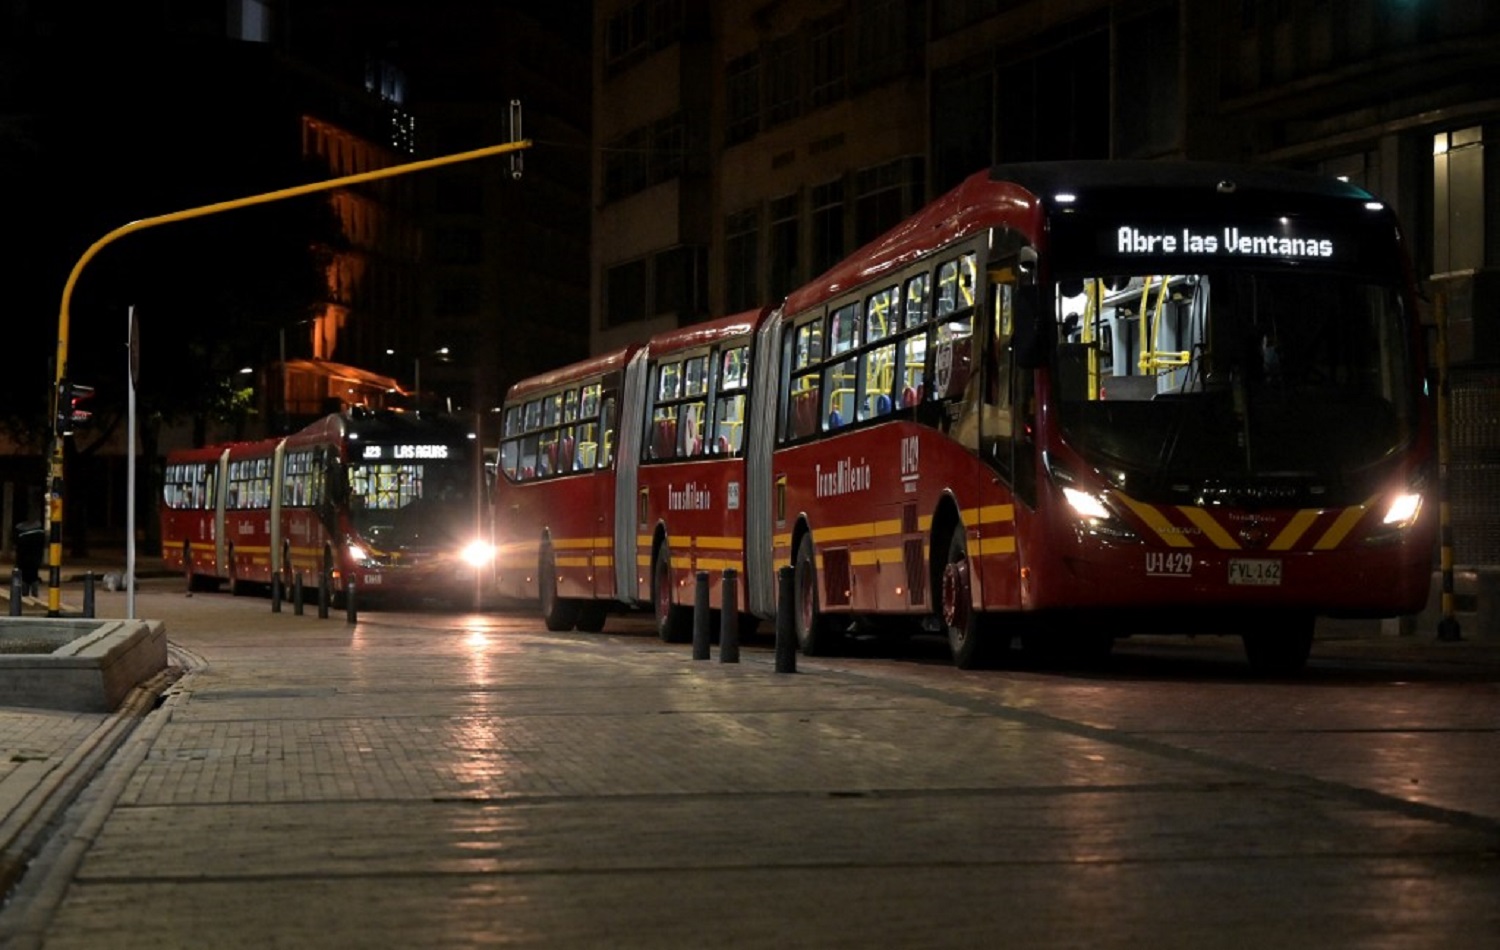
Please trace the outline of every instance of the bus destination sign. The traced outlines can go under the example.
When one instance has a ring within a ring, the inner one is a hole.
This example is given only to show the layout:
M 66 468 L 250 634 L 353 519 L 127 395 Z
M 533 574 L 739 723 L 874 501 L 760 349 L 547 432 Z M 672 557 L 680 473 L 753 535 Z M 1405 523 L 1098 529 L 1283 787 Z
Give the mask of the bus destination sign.
M 362 459 L 368 461 L 444 460 L 452 457 L 449 446 L 441 444 L 395 444 L 391 445 L 365 444 L 363 448 Z
M 1155 256 L 1175 255 L 1265 257 L 1288 259 L 1325 260 L 1334 257 L 1336 246 L 1332 238 L 1296 236 L 1285 233 L 1258 233 L 1233 225 L 1211 230 L 1196 230 L 1192 228 L 1140 227 L 1121 224 L 1114 232 L 1113 250 L 1120 256 L 1150 255 Z

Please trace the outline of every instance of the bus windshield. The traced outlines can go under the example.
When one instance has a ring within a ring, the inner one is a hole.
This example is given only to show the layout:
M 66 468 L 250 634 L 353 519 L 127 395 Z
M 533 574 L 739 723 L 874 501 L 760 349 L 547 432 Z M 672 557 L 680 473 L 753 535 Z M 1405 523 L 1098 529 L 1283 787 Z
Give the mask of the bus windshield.
M 349 466 L 350 512 L 354 529 L 371 543 L 388 550 L 449 546 L 472 533 L 475 516 L 472 472 L 466 462 L 430 462 L 409 462 L 354 463 Z
M 1192 274 L 1091 275 L 1058 281 L 1054 292 L 1056 339 L 1053 386 L 1064 436 L 1089 461 L 1154 481 L 1200 482 L 1220 478 L 1300 478 L 1339 482 L 1375 465 L 1409 440 L 1415 426 L 1407 317 L 1395 289 L 1361 276 L 1267 270 L 1213 270 Z

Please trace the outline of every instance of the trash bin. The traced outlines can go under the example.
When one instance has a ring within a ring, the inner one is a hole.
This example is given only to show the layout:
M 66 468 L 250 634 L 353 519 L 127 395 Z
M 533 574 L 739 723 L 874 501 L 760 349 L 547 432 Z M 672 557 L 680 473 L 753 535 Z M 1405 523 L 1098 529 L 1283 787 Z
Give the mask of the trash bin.
M 21 570 L 24 594 L 28 596 L 39 596 L 39 574 L 45 547 L 45 535 L 42 523 L 35 521 L 20 522 L 14 528 L 15 558 L 17 567 Z

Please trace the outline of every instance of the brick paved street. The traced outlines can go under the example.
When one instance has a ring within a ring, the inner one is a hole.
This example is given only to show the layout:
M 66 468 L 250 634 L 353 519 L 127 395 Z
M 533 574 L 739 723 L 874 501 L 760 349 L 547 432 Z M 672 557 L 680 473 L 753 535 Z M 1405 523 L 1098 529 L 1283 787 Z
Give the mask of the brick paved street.
M 1245 672 L 1236 643 L 1128 643 L 1108 670 L 954 670 L 924 644 L 801 663 L 797 676 L 776 675 L 765 641 L 747 645 L 742 664 L 691 661 L 689 648 L 657 643 L 644 620 L 612 620 L 604 635 L 547 634 L 528 616 L 363 614 L 359 624 L 272 613 L 263 599 L 181 594 L 163 580 L 142 590 L 140 615 L 163 618 L 187 672 L 126 740 L 76 804 L 0 918 L 0 935 L 18 947 L 597 947 L 808 946 L 1493 947 L 1500 938 L 1500 732 L 1500 665 L 1492 648 L 1356 640 L 1319 645 L 1309 675 L 1296 682 L 1256 681 Z M 37 729 L 97 726 L 48 713 Z

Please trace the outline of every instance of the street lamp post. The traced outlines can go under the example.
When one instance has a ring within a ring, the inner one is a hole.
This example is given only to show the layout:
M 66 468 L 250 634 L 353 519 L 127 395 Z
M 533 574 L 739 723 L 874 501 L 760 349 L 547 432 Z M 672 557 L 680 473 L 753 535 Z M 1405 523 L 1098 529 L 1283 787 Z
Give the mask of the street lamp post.
M 61 612 L 61 548 L 65 475 L 65 429 L 58 421 L 65 382 L 67 378 L 71 296 L 83 269 L 103 248 L 126 235 L 153 227 L 194 219 L 224 212 L 332 190 L 342 187 L 390 178 L 425 170 L 510 153 L 518 153 L 532 145 L 531 140 L 517 138 L 510 142 L 292 187 L 137 220 L 112 230 L 89 246 L 73 267 L 64 285 L 59 312 L 54 384 L 52 396 L 52 429 L 49 452 L 48 503 L 46 507 L 46 530 L 48 542 L 49 587 L 47 616 L 56 618 Z M 519 133 L 518 105 L 513 102 L 512 134 Z

